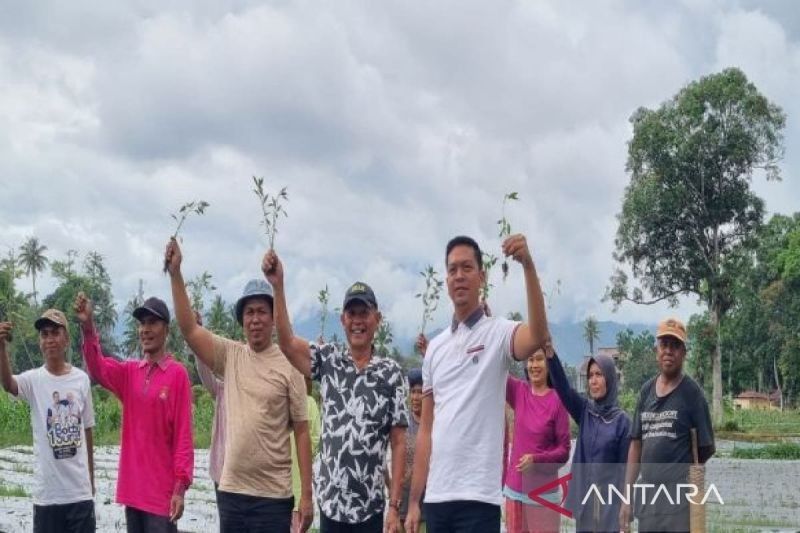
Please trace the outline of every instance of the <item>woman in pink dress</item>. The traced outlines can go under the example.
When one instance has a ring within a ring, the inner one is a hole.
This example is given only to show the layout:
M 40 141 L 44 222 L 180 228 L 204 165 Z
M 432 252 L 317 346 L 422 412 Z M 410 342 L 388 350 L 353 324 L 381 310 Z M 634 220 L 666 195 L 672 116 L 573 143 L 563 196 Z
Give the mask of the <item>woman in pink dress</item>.
M 508 533 L 559 532 L 560 514 L 532 500 L 529 495 L 531 491 L 557 479 L 559 468 L 568 461 L 570 449 L 570 435 L 568 414 L 555 391 L 551 388 L 544 351 L 539 350 L 526 361 L 525 381 L 509 376 L 507 380 L 506 400 L 510 408 L 514 410 L 513 434 L 504 479 L 504 494 L 506 498 L 506 525 Z M 557 505 L 561 504 L 561 494 L 557 487 L 540 495 L 541 498 Z

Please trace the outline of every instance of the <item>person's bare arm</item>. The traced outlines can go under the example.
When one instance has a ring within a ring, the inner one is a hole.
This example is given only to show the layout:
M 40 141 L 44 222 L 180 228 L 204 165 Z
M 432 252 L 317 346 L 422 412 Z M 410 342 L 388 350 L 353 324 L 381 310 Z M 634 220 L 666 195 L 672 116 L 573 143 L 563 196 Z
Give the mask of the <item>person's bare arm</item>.
M 404 474 L 406 459 L 406 427 L 402 426 L 393 426 L 390 431 L 390 442 L 392 453 L 392 471 L 390 489 L 390 502 L 400 502 L 402 494 L 402 485 Z M 387 526 L 399 526 L 398 508 L 390 507 L 388 511 L 387 520 Z
M 518 328 L 514 336 L 513 356 L 518 360 L 526 359 L 537 350 L 544 347 L 549 338 L 549 334 L 544 299 L 534 263 L 525 236 L 517 234 L 509 237 L 503 242 L 502 249 L 504 254 L 511 257 L 522 265 L 525 280 L 528 320 Z
M 308 341 L 300 337 L 294 335 L 288 313 L 284 287 L 284 275 L 282 263 L 273 249 L 265 254 L 262 264 L 262 270 L 267 280 L 272 285 L 274 292 L 274 304 L 273 314 L 280 349 L 294 367 L 304 376 L 310 377 L 311 371 L 311 354 Z
M 13 374 L 9 358 L 7 347 L 7 343 L 12 331 L 13 327 L 12 323 L 8 322 L 0 322 L 0 378 L 4 390 L 16 397 L 19 393 L 18 383 Z
M 95 496 L 95 479 L 94 470 L 93 435 L 93 428 L 85 428 L 85 437 L 87 453 L 89 473 L 90 477 L 92 491 L 92 495 Z
M 302 526 L 300 530 L 305 531 L 312 525 L 314 514 L 312 500 L 312 491 L 311 487 L 312 475 L 312 467 L 310 434 L 308 421 L 301 421 L 299 422 L 293 422 L 293 427 L 301 484 L 301 495 L 298 509 L 299 509 Z
M 641 460 L 641 449 L 642 441 L 639 439 L 631 439 L 628 450 L 628 456 L 626 469 L 624 489 L 634 484 L 639 475 Z M 630 527 L 630 523 L 632 519 L 631 508 L 630 504 L 623 503 L 620 508 L 619 524 L 622 531 L 628 531 Z
M 194 354 L 212 370 L 216 370 L 214 342 L 212 333 L 198 324 L 189 298 L 181 271 L 182 253 L 176 239 L 172 237 L 167 245 L 165 253 L 165 262 L 170 278 L 175 314 L 182 335 Z

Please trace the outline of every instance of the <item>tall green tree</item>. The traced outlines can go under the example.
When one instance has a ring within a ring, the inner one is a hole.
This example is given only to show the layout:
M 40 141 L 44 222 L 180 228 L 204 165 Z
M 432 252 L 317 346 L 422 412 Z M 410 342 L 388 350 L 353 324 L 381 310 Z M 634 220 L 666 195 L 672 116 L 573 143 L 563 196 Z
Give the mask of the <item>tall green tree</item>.
M 656 375 L 658 371 L 654 347 L 655 339 L 651 332 L 644 331 L 636 335 L 630 328 L 618 333 L 617 338 L 617 345 L 620 353 L 623 376 L 623 390 L 638 393 L 646 381 Z
M 632 115 L 633 137 L 629 143 L 627 168 L 632 178 L 625 192 L 616 240 L 615 260 L 630 270 L 640 286 L 629 289 L 627 273 L 620 267 L 612 276 L 608 296 L 615 302 L 631 301 L 638 304 L 651 304 L 664 300 L 676 305 L 678 296 L 695 294 L 706 304 L 717 339 L 712 362 L 713 417 L 718 423 L 722 418 L 722 364 L 720 324 L 731 305 L 731 273 L 724 270 L 725 259 L 738 247 L 748 244 L 762 222 L 764 209 L 763 201 L 750 190 L 754 171 L 762 170 L 767 179 L 778 179 L 781 174 L 777 165 L 783 154 L 782 132 L 786 117 L 780 108 L 766 99 L 739 69 L 731 68 L 691 83 L 656 110 L 641 108 Z
M 77 271 L 74 267 L 78 256 L 69 251 L 66 261 L 53 261 L 52 265 L 54 277 L 59 282 L 54 291 L 43 299 L 43 305 L 48 308 L 55 308 L 64 312 L 72 325 L 76 322 L 73 307 L 78 293 L 83 291 L 95 304 L 95 324 L 101 339 L 101 344 L 108 353 L 116 353 L 118 348 L 114 334 L 114 328 L 117 318 L 117 313 L 114 307 L 111 279 L 104 267 L 102 257 L 98 254 L 92 254 L 92 258 L 83 264 L 83 270 Z M 71 346 L 74 354 L 80 354 L 80 336 L 75 328 L 71 326 Z M 76 357 L 75 362 L 80 358 Z
M 752 250 L 746 250 L 731 259 L 730 269 L 736 272 L 733 285 L 734 303 L 723 329 L 724 346 L 730 346 L 733 361 L 732 376 L 734 389 L 755 388 L 765 391 L 779 390 L 782 400 L 790 401 L 798 392 L 800 372 L 800 347 L 797 333 L 800 329 L 800 212 L 792 216 L 775 215 L 758 232 L 757 246 Z
M 217 289 L 211 282 L 212 276 L 209 272 L 205 271 L 195 278 L 186 283 L 193 309 L 202 314 L 204 311 L 204 303 L 208 294 Z
M 135 309 L 142 305 L 143 301 L 139 295 L 134 295 L 126 304 L 123 312 L 124 324 L 120 348 L 125 357 L 131 359 L 142 359 L 141 346 L 139 336 L 139 323 L 132 314 Z
M 583 336 L 589 347 L 589 351 L 590 355 L 594 355 L 594 346 L 596 341 L 599 340 L 600 333 L 599 324 L 594 316 L 589 316 L 585 321 L 583 327 Z
M 31 277 L 32 283 L 34 303 L 38 306 L 38 298 L 36 286 L 36 280 L 37 274 L 43 272 L 48 262 L 44 252 L 48 249 L 46 246 L 40 243 L 37 237 L 32 236 L 20 247 L 19 261 L 24 268 L 27 275 Z

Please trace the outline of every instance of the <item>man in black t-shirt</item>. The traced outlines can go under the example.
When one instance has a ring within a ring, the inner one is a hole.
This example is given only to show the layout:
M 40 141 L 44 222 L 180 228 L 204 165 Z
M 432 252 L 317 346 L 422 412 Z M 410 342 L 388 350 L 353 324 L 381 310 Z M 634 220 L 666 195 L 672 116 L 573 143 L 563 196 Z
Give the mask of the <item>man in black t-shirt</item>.
M 683 364 L 686 354 L 686 329 L 680 321 L 671 318 L 661 322 L 658 327 L 656 349 L 659 374 L 645 383 L 640 392 L 632 427 L 626 477 L 626 483 L 633 484 L 641 474 L 639 485 L 648 484 L 654 486 L 641 490 L 630 489 L 637 502 L 637 517 L 639 521 L 639 531 L 689 531 L 689 508 L 686 490 L 678 491 L 677 485 L 688 483 L 689 465 L 693 462 L 691 429 L 696 428 L 700 463 L 705 463 L 715 452 L 713 432 L 708 405 L 700 388 L 692 378 L 683 374 Z M 630 528 L 631 506 L 623 504 L 620 511 L 620 527 L 626 531 Z M 704 496 L 698 493 L 695 502 Z

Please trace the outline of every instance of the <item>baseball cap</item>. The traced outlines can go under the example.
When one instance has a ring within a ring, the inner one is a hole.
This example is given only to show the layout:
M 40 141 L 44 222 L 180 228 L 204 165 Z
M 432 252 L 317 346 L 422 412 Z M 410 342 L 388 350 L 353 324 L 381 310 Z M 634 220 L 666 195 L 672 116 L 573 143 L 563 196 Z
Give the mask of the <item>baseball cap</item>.
M 68 323 L 65 314 L 59 310 L 50 308 L 46 310 L 34 323 L 34 326 L 37 331 L 48 325 L 54 325 L 64 327 L 65 329 L 68 327 Z
M 685 326 L 680 320 L 673 318 L 667 318 L 659 323 L 657 330 L 656 338 L 660 338 L 666 336 L 671 336 L 679 340 L 686 345 L 687 337 Z
M 236 319 L 240 325 L 243 323 L 242 317 L 245 303 L 251 298 L 260 297 L 267 298 L 272 306 L 274 299 L 274 294 L 272 286 L 266 281 L 262 279 L 252 279 L 246 284 L 241 297 L 237 301 L 235 308 Z
M 343 310 L 347 308 L 349 304 L 355 301 L 360 301 L 371 307 L 376 308 L 378 307 L 377 301 L 374 292 L 366 283 L 360 282 L 355 282 L 346 292 L 342 308 Z
M 132 314 L 138 321 L 142 321 L 147 314 L 151 314 L 164 321 L 169 323 L 170 319 L 170 315 L 166 303 L 161 299 L 154 297 L 150 297 L 140 306 L 135 309 Z

